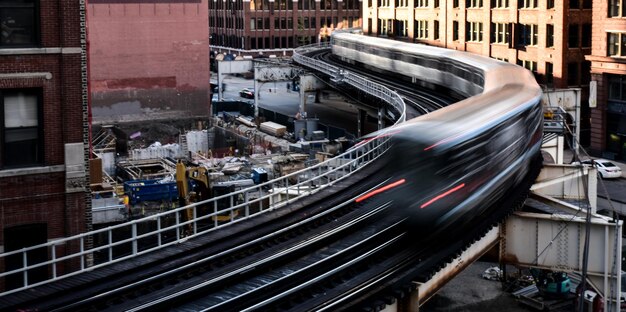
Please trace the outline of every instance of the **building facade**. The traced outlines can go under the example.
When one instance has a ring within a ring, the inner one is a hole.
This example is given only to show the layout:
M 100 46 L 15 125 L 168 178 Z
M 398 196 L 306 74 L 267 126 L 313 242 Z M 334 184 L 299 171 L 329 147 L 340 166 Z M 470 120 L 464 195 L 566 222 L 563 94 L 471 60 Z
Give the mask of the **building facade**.
M 393 38 L 402 41 L 421 43 L 479 54 L 523 66 L 533 72 L 538 82 L 544 86 L 545 90 L 567 88 L 582 88 L 581 113 L 581 143 L 584 147 L 589 144 L 589 116 L 588 95 L 591 63 L 584 56 L 591 53 L 592 31 L 592 0 L 557 1 L 551 0 L 363 0 L 363 29 L 366 34 Z
M 87 9 L 89 46 L 91 103 L 94 123 L 108 123 L 130 121 L 146 121 L 208 116 L 210 110 L 208 0 L 90 0 Z
M 332 30 L 344 28 L 361 27 L 361 5 L 360 0 L 300 0 L 296 1 L 288 0 L 236 0 L 232 1 L 210 1 L 209 6 L 209 25 L 212 51 L 230 53 L 240 55 L 281 55 L 290 54 L 290 50 L 299 46 L 329 40 Z
M 87 174 L 89 147 L 87 78 L 86 30 L 84 26 L 85 8 L 81 1 L 71 0 L 3 0 L 0 8 L 0 252 L 6 252 L 85 232 L 90 229 L 91 218 L 89 183 Z M 22 274 L 0 279 L 0 290 L 17 288 L 23 285 Z M 9 257 L 0 259 L 0 271 L 5 272 L 22 266 L 22 258 Z M 47 278 L 53 273 L 46 267 L 29 271 L 27 282 L 31 283 Z M 30 253 L 28 257 L 29 264 L 45 261 L 50 256 L 45 248 Z M 76 244 L 67 244 L 55 251 L 58 258 L 66 252 L 80 250 Z M 71 260 L 65 265 L 74 265 Z
M 602 152 L 605 157 L 626 160 L 626 6 L 626 0 L 596 0 L 593 6 L 593 42 L 591 55 L 587 56 L 587 60 L 591 61 L 591 72 L 592 80 L 596 85 L 595 97 L 592 96 L 591 118 L 592 122 L 591 139 L 591 148 L 598 153 Z

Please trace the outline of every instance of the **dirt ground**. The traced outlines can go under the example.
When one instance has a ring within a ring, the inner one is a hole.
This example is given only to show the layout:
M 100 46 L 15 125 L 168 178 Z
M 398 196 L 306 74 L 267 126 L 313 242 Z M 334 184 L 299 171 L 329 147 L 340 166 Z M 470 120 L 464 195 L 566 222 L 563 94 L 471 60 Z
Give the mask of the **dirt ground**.
M 129 140 L 129 149 L 140 148 L 144 148 L 157 141 L 163 144 L 178 143 L 179 138 L 179 134 L 184 133 L 189 130 L 198 130 L 206 128 L 207 120 L 202 120 L 195 118 L 182 118 L 178 119 L 147 120 L 128 122 L 117 122 L 112 124 L 129 136 L 134 134 L 139 136 Z M 92 129 L 92 133 L 96 134 L 104 125 L 93 125 Z

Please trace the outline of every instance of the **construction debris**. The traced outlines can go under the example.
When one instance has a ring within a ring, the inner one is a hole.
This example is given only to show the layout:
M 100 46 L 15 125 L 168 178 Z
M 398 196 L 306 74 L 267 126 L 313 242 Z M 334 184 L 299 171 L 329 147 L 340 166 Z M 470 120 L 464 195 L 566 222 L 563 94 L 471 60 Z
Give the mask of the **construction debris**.
M 217 118 L 207 122 L 195 121 L 189 125 L 178 123 L 165 124 L 158 122 L 146 125 L 116 126 L 103 126 L 93 139 L 95 162 L 102 175 L 93 174 L 97 184 L 92 187 L 94 206 L 101 210 L 98 222 L 118 222 L 121 217 L 129 218 L 146 215 L 179 206 L 177 185 L 174 179 L 177 162 L 183 162 L 189 168 L 204 167 L 211 188 L 215 187 L 217 193 L 227 190 L 231 191 L 244 188 L 295 172 L 332 157 L 344 149 L 341 143 L 328 141 L 320 130 L 309 137 L 322 140 L 295 142 L 294 134 L 287 132 L 287 127 L 274 122 L 263 122 L 258 129 L 253 118 L 240 115 L 235 118 L 229 118 L 230 122 Z M 200 130 L 192 130 L 194 126 L 206 127 Z M 103 196 L 111 199 L 102 200 Z M 106 192 L 101 191 L 107 186 Z

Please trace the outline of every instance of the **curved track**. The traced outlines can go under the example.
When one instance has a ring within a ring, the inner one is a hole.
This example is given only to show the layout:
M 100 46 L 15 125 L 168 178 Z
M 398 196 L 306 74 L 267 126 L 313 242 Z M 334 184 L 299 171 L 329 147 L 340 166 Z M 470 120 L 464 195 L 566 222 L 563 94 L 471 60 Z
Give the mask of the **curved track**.
M 135 268 L 113 276 L 93 271 L 94 275 L 101 275 L 91 287 L 74 279 L 67 279 L 67 288 L 60 291 L 61 295 L 15 305 L 15 309 L 74 311 L 113 310 L 149 310 L 228 311 L 232 310 L 297 311 L 319 310 L 338 311 L 379 306 L 377 302 L 392 297 L 401 297 L 413 288 L 412 280 L 426 280 L 449 260 L 523 202 L 530 185 L 539 172 L 540 160 L 535 160 L 530 171 L 520 184 L 506 191 L 511 195 L 488 208 L 486 217 L 479 217 L 467 226 L 446 233 L 444 240 L 437 232 L 417 233 L 410 230 L 402 216 L 389 209 L 392 199 L 380 194 L 356 204 L 355 198 L 387 182 L 381 161 L 334 188 L 333 192 L 291 204 L 281 210 L 282 214 L 267 215 L 251 224 L 244 222 L 218 237 L 189 241 L 194 246 L 192 254 L 172 253 L 171 257 L 158 263 Z M 413 90 L 406 93 L 416 97 Z
M 441 89 L 435 91 L 415 83 L 403 80 L 398 80 L 399 77 L 390 73 L 380 71 L 370 67 L 362 67 L 341 61 L 341 60 L 328 51 L 321 51 L 318 53 L 314 53 L 311 57 L 339 67 L 344 67 L 360 75 L 396 91 L 404 100 L 409 105 L 407 108 L 407 119 L 431 112 L 461 100 L 458 98 L 454 98 L 446 94 L 445 90 Z

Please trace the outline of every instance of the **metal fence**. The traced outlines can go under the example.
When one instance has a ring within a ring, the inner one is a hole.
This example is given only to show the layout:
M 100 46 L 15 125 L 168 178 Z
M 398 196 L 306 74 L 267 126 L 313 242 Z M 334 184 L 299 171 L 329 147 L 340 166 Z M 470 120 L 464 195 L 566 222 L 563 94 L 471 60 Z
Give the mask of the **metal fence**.
M 266 212 L 280 208 L 305 196 L 315 193 L 344 179 L 378 158 L 390 148 L 388 137 L 383 136 L 369 139 L 334 158 L 273 180 L 197 203 L 117 225 L 23 249 L 0 254 L 0 263 L 4 263 L 4 270 L 0 276 L 6 282 L 8 278 L 21 280 L 23 286 L 1 292 L 0 297 L 22 290 L 51 282 L 152 252 L 245 220 Z M 343 76 L 346 81 L 359 87 L 367 88 L 366 92 L 379 96 L 402 112 L 398 122 L 404 121 L 403 101 L 392 91 L 350 73 L 309 58 L 299 53 L 311 51 L 314 47 L 309 46 L 293 55 L 299 63 L 306 62 L 309 67 L 325 71 L 329 70 Z M 47 279 L 41 281 L 33 280 L 29 275 L 43 270 L 47 271 Z M 47 253 L 47 261 L 29 261 L 29 255 Z M 98 241 L 102 243 L 91 246 L 90 241 Z M 316 45 L 317 50 L 328 46 Z M 13 267 L 6 267 L 8 262 L 13 263 Z

